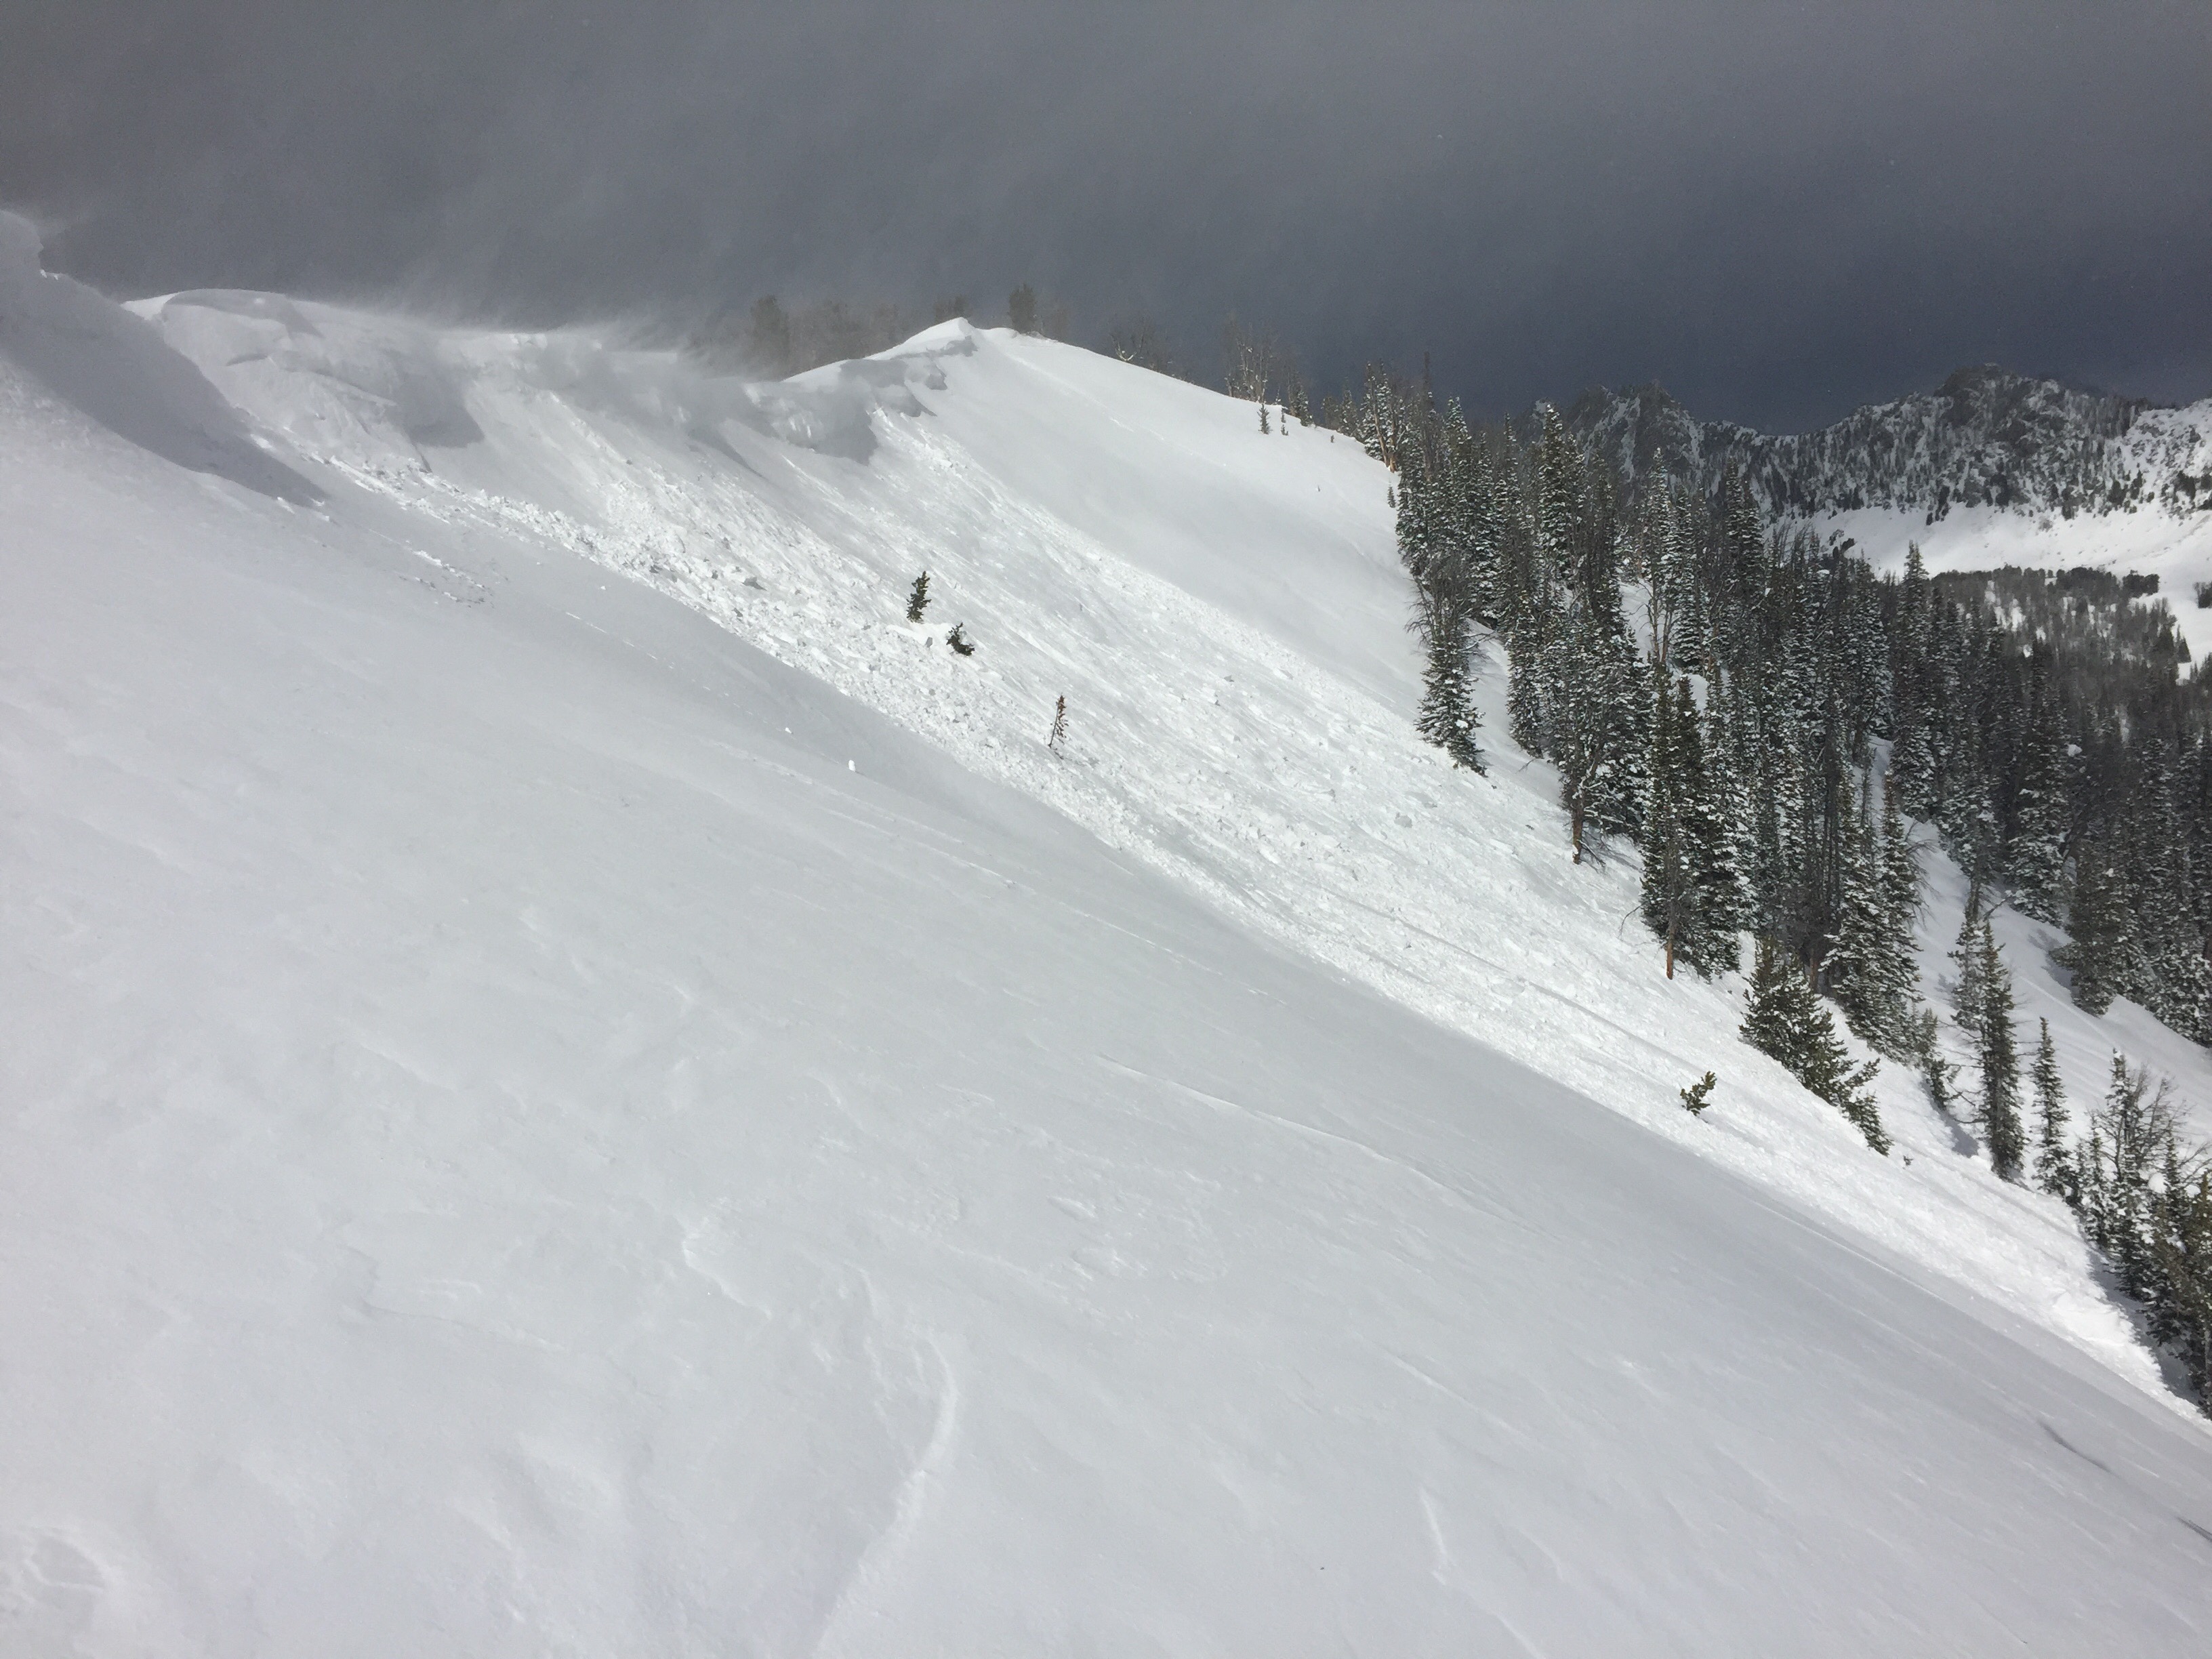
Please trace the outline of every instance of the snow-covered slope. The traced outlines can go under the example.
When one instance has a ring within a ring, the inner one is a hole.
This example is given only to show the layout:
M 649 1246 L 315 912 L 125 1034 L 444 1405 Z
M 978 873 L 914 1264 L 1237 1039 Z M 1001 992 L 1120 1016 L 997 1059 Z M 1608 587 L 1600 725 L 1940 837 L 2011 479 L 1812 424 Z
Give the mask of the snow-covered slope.
M 569 337 L 455 336 L 258 295 L 179 295 L 131 316 L 32 269 L 21 240 L 0 288 L 0 769 L 8 791 L 0 1164 L 0 1615 L 9 1651 L 357 1653 L 2197 1652 L 2212 1627 L 2212 1439 L 2163 1392 L 2052 1206 L 1993 1182 L 1902 1085 L 1883 1097 L 1905 1156 L 1884 1161 L 1735 1036 L 1731 987 L 1664 981 L 1628 914 L 1632 870 L 1571 866 L 1540 768 L 1452 774 L 1405 730 L 1412 682 L 1380 470 L 1317 431 L 1260 438 L 1243 406 L 1063 347 L 949 325 L 884 358 L 753 389 Z M 908 582 L 927 565 L 938 597 L 924 627 L 900 621 Z M 1723 1084 L 1703 1121 L 1673 1091 L 1710 1065 Z M 1043 745 L 1058 695 L 1073 716 L 1064 758 Z M 2102 1062 L 2069 1038 L 2084 1103 Z

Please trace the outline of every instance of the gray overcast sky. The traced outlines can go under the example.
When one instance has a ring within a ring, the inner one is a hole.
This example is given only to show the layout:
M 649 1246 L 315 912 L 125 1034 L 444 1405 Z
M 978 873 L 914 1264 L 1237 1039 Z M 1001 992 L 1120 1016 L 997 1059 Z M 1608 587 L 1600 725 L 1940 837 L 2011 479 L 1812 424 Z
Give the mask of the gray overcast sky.
M 1150 312 L 1210 368 L 1223 312 L 1271 321 L 1331 383 L 1373 355 L 1407 362 L 1431 349 L 1440 385 L 1491 413 L 1588 385 L 1660 379 L 1700 414 L 1802 428 L 1983 360 L 2171 400 L 2212 393 L 2212 0 L 1865 0 L 1865 3 L 1182 4 L 740 5 L 681 0 L 0 0 L 0 196 L 47 226 L 51 263 L 118 293 L 219 284 L 397 301 L 452 314 L 538 322 L 621 313 L 678 320 L 767 291 L 908 301 L 963 291 L 992 321 L 1019 279 L 1067 299 L 1088 341 L 1117 313 Z

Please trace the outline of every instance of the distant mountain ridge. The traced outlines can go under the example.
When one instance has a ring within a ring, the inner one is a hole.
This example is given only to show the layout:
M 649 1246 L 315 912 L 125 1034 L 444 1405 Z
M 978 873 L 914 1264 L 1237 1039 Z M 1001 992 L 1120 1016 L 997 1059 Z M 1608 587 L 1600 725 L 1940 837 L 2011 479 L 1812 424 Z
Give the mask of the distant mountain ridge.
M 1625 482 L 1661 471 L 1712 494 L 1730 465 L 1744 475 L 1767 511 L 1802 520 L 1877 507 L 1921 514 L 1932 526 L 1957 507 L 1983 507 L 2039 517 L 2160 511 L 2180 519 L 2212 509 L 2212 398 L 2179 408 L 2079 389 L 1986 365 L 1959 368 L 1937 390 L 1860 408 L 1829 427 L 1799 434 L 1767 434 L 1730 422 L 1701 422 L 1657 383 L 1620 389 L 1590 387 L 1559 412 L 1583 443 L 1610 459 Z

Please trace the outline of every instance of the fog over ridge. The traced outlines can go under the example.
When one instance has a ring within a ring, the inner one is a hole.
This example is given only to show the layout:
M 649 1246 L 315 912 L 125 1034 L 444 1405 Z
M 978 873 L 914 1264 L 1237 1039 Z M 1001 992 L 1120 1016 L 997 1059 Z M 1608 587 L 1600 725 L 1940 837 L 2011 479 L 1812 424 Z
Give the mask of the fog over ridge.
M 0 57 L 0 198 L 42 216 L 54 264 L 120 293 L 222 284 L 385 301 L 443 314 L 538 323 L 619 314 L 680 328 L 763 294 L 900 301 L 924 322 L 933 297 L 963 293 L 993 322 L 1018 281 L 1066 300 L 1086 342 L 1118 315 L 1153 315 L 1204 368 L 1225 310 L 1269 321 L 1333 384 L 1367 357 L 1432 358 L 1439 383 L 1491 413 L 1598 382 L 1662 381 L 1700 416 L 1800 430 L 1984 361 L 2167 400 L 2211 391 L 2212 125 L 2203 114 L 2212 8 L 2156 0 L 2109 6 L 1891 3 L 1807 10 L 1735 4 L 1321 7 L 726 6 L 695 0 L 451 5 L 21 0 Z

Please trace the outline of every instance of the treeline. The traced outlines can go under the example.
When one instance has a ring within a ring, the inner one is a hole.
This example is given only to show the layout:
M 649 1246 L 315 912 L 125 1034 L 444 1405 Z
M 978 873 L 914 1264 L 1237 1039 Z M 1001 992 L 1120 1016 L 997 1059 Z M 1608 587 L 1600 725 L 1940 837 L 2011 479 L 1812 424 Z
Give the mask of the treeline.
M 2138 1001 L 2168 1025 L 2201 1042 L 2212 1042 L 2212 969 L 2205 956 L 2212 903 L 2212 678 L 2186 669 L 2190 653 L 2163 604 L 2105 572 L 2002 571 L 1928 579 L 1915 554 L 1886 602 L 1893 664 L 1891 723 L 1899 794 L 1907 811 L 1938 824 L 1963 866 L 2027 915 L 2067 927 L 2073 939 L 2064 955 L 2077 1005 L 2100 1014 L 2116 994 Z
M 1742 935 L 1756 941 L 1744 1032 L 1887 1152 L 1869 1066 L 1851 1065 L 1830 1010 L 1879 1054 L 1920 1071 L 1936 1104 L 1978 1123 L 1997 1175 L 2062 1195 L 2146 1310 L 2154 1338 L 2183 1356 L 2201 1400 L 2212 1345 L 2212 1166 L 2184 1146 L 2165 1098 L 2123 1065 L 2085 1143 L 2073 1139 L 2046 1030 L 2034 1073 L 2034 1123 L 2026 1121 L 2011 981 L 1986 913 L 2003 896 L 2033 915 L 2070 925 L 2075 999 L 2093 1013 L 2126 994 L 2200 1042 L 2207 1036 L 2206 907 L 2212 891 L 2212 767 L 2207 690 L 2162 605 L 2119 578 L 2015 571 L 1932 580 L 1914 550 L 1901 576 L 1880 575 L 1841 538 L 1767 526 L 1745 480 L 1727 471 L 1711 497 L 1655 477 L 1630 490 L 1546 408 L 1527 441 L 1512 427 L 1478 428 L 1415 384 L 1376 371 L 1323 414 L 1393 467 L 1398 538 L 1427 662 L 1419 729 L 1462 764 L 1484 766 L 1471 679 L 1486 635 L 1504 647 L 1511 740 L 1555 763 L 1577 860 L 1618 838 L 1642 852 L 1641 908 L 1668 972 L 1740 970 Z M 1922 884 L 1908 818 L 1931 823 L 1974 884 L 1958 950 L 1954 1018 L 1978 1076 L 1962 1090 L 1921 994 L 1915 945 Z
M 1906 816 L 1931 823 L 1976 885 L 2070 932 L 2075 1000 L 2093 1013 L 2127 995 L 2192 1039 L 2212 1043 L 2212 676 L 2191 670 L 2188 648 L 2149 579 L 2015 569 L 1930 578 L 1914 549 L 1901 576 L 1877 575 L 1846 541 L 1768 527 L 1741 477 L 1724 473 L 1712 498 L 1647 477 L 1629 497 L 1607 465 L 1582 450 L 1553 410 L 1540 410 L 1533 443 L 1508 426 L 1478 429 L 1420 386 L 1371 370 L 1358 393 L 1322 401 L 1322 416 L 1395 469 L 1400 547 L 1417 593 L 1415 624 L 1431 659 L 1422 730 L 1477 764 L 1464 664 L 1478 625 L 1493 629 L 1508 653 L 1508 711 L 1516 743 L 1557 762 L 1577 853 L 1591 825 L 1657 851 L 1665 882 L 1653 905 L 1674 955 L 1710 969 L 1706 936 L 1743 928 L 1780 943 L 1833 995 L 1864 970 L 1851 888 L 1868 884 L 1886 796 Z M 1620 596 L 1624 581 L 1638 595 L 1642 628 L 1632 635 Z M 1875 738 L 1890 745 L 1884 790 L 1872 788 Z

